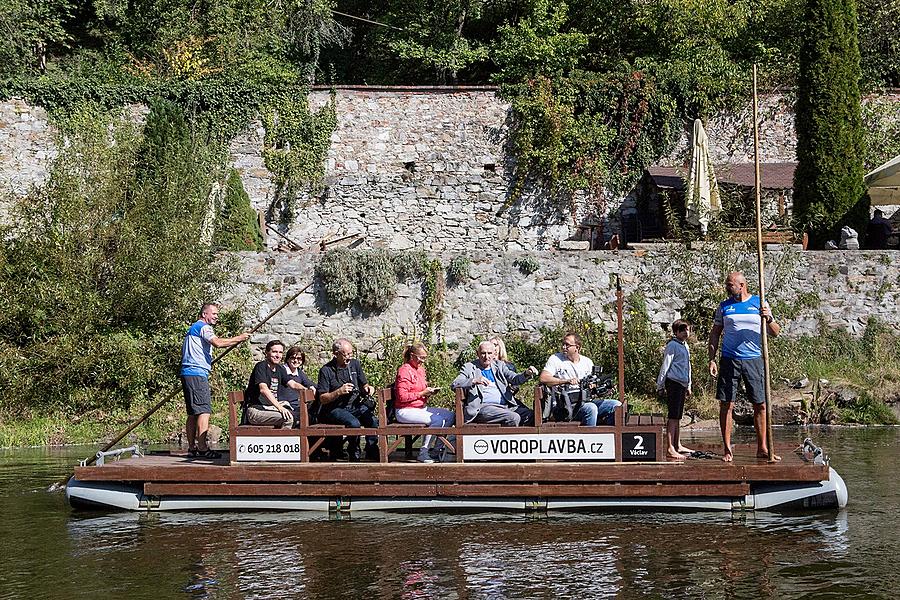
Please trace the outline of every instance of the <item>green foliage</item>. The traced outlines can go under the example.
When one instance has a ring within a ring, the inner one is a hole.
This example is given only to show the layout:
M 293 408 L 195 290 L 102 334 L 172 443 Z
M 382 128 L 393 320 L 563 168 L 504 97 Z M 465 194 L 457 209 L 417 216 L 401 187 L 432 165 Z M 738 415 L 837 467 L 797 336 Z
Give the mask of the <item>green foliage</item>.
M 517 267 L 522 274 L 527 276 L 532 274 L 539 270 L 540 264 L 538 260 L 531 256 L 525 256 L 516 259 L 513 264 Z
M 263 109 L 262 116 L 266 133 L 262 153 L 266 166 L 273 175 L 276 189 L 267 214 L 270 219 L 277 214 L 283 222 L 289 222 L 293 219 L 297 201 L 301 192 L 310 189 L 318 189 L 324 179 L 325 171 L 324 161 L 331 143 L 331 136 L 337 125 L 335 96 L 332 92 L 331 101 L 314 113 L 310 110 L 307 97 L 304 93 L 298 99 L 283 96 L 277 104 L 270 104 Z
M 810 0 L 807 4 L 800 56 L 796 117 L 798 166 L 795 172 L 794 191 L 795 220 L 804 229 L 810 231 L 810 242 L 819 248 L 829 239 L 834 239 L 841 224 L 849 224 L 859 231 L 864 231 L 868 216 L 868 203 L 863 182 L 863 159 L 865 155 L 860 107 L 859 81 L 860 77 L 857 19 L 854 0 Z
M 355 306 L 364 311 L 381 311 L 388 307 L 396 294 L 397 275 L 390 252 L 386 250 L 364 250 L 348 251 L 344 249 L 333 249 L 325 253 L 316 263 L 315 272 L 320 281 L 327 300 L 336 307 L 343 308 Z
M 337 308 L 356 308 L 364 312 L 380 312 L 387 308 L 395 297 L 397 282 L 421 278 L 423 282 L 423 295 L 420 315 L 427 339 L 443 318 L 442 306 L 445 284 L 442 265 L 438 259 L 430 259 L 424 252 L 392 252 L 384 249 L 360 250 L 333 249 L 325 253 L 316 263 L 315 272 L 321 284 L 326 300 Z
M 240 176 L 235 169 L 231 169 L 225 186 L 223 204 L 218 222 L 216 226 L 213 238 L 213 246 L 220 249 L 235 251 L 247 250 L 262 251 L 263 247 L 263 241 L 256 212 L 252 208 L 249 197 L 243 186 Z
M 446 280 L 449 285 L 455 285 L 464 283 L 470 279 L 471 259 L 465 254 L 453 256 L 448 265 L 446 271 Z
M 889 160 L 900 154 L 900 103 L 894 101 L 889 98 L 871 98 L 861 106 L 861 117 L 865 129 L 866 151 L 864 163 L 864 170 L 868 172 L 880 166 Z
M 444 315 L 442 308 L 446 286 L 443 266 L 438 258 L 424 262 L 426 271 L 422 287 L 423 296 L 420 313 L 421 321 L 425 328 L 424 339 L 430 340 L 435 328 L 443 321 Z
M 0 333 L 2 339 L 0 368 L 7 400 L 0 404 L 0 414 L 14 409 L 18 415 L 54 410 L 84 412 L 98 407 L 124 409 L 147 400 L 172 385 L 184 324 L 194 318 L 201 302 L 222 290 L 226 265 L 214 264 L 210 249 L 201 243 L 199 234 L 220 157 L 219 150 L 204 143 L 204 132 L 191 129 L 176 106 L 162 102 L 153 104 L 143 130 L 125 120 L 109 120 L 95 113 L 84 113 L 81 132 L 69 137 L 52 166 L 48 182 L 14 205 L 12 226 L 3 231 L 0 277 Z

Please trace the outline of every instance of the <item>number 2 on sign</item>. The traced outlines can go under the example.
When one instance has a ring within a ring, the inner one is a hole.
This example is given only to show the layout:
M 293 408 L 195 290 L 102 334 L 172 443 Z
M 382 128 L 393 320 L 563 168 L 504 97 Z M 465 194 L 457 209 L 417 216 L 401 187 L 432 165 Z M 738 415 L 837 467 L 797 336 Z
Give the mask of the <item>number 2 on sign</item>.
M 644 441 L 642 436 L 638 435 L 633 436 L 636 441 L 636 443 L 633 449 L 636 450 L 642 450 L 644 449 L 643 445 Z

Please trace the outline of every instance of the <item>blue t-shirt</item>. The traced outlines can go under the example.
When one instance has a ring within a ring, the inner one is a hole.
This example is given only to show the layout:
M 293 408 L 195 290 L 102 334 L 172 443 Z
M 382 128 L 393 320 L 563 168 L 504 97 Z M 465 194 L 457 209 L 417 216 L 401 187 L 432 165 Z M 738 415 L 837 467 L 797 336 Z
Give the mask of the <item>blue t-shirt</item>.
M 482 394 L 482 402 L 485 404 L 504 404 L 503 399 L 497 386 L 496 380 L 492 368 L 481 369 L 481 373 L 483 377 L 491 382 L 489 385 L 485 385 L 479 386 Z
M 182 348 L 182 363 L 181 376 L 195 376 L 208 377 L 212 364 L 212 351 L 211 340 L 215 336 L 211 325 L 200 319 L 191 325 L 184 340 Z
M 742 360 L 753 359 L 761 357 L 761 327 L 760 300 L 758 296 L 754 295 L 743 302 L 733 298 L 723 301 L 716 310 L 713 324 L 723 326 L 722 351 L 722 357 Z

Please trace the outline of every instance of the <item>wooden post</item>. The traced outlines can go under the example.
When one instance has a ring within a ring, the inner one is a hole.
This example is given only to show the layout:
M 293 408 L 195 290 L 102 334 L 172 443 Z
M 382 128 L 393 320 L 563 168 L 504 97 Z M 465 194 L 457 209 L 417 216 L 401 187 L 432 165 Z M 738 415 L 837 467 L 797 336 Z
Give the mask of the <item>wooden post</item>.
M 616 296 L 617 318 L 617 343 L 618 365 L 618 390 L 619 400 L 622 404 L 623 425 L 627 410 L 627 401 L 625 395 L 625 387 L 624 378 L 625 374 L 624 355 L 624 296 L 619 276 L 617 273 L 616 278 Z
M 463 409 L 464 405 L 463 401 L 463 397 L 465 393 L 462 389 L 457 389 L 455 393 L 455 405 L 456 411 L 455 415 L 456 441 L 456 462 L 462 463 L 464 460 L 462 428 L 465 423 L 465 419 Z
M 386 406 L 388 401 L 392 400 L 393 387 L 387 387 L 377 391 L 377 414 L 379 421 L 379 430 L 384 432 L 384 435 L 379 434 L 378 438 L 379 446 L 379 463 L 387 463 L 389 451 L 388 442 L 387 427 L 388 423 Z
M 765 278 L 762 239 L 761 188 L 759 151 L 758 116 L 757 75 L 757 66 L 754 62 L 752 71 L 753 99 L 753 126 L 754 148 L 755 186 L 756 231 L 760 310 L 765 304 Z M 770 366 L 769 362 L 767 332 L 767 323 L 761 317 L 761 346 L 764 370 L 764 380 L 766 419 L 766 437 L 769 462 L 774 462 L 774 437 L 772 429 L 771 410 Z

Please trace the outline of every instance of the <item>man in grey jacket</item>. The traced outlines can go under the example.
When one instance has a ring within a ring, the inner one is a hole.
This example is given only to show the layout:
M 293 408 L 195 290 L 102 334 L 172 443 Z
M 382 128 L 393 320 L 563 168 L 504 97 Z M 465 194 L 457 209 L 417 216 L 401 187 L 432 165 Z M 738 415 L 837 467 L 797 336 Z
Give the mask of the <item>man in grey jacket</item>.
M 466 363 L 458 376 L 451 385 L 452 390 L 461 389 L 466 392 L 464 411 L 466 422 L 485 423 L 499 423 L 504 426 L 515 426 L 533 420 L 533 412 L 517 402 L 513 396 L 510 386 L 519 386 L 536 374 L 538 370 L 532 366 L 522 373 L 517 375 L 503 361 L 496 361 L 496 348 L 492 342 L 486 340 L 478 346 L 478 360 Z

